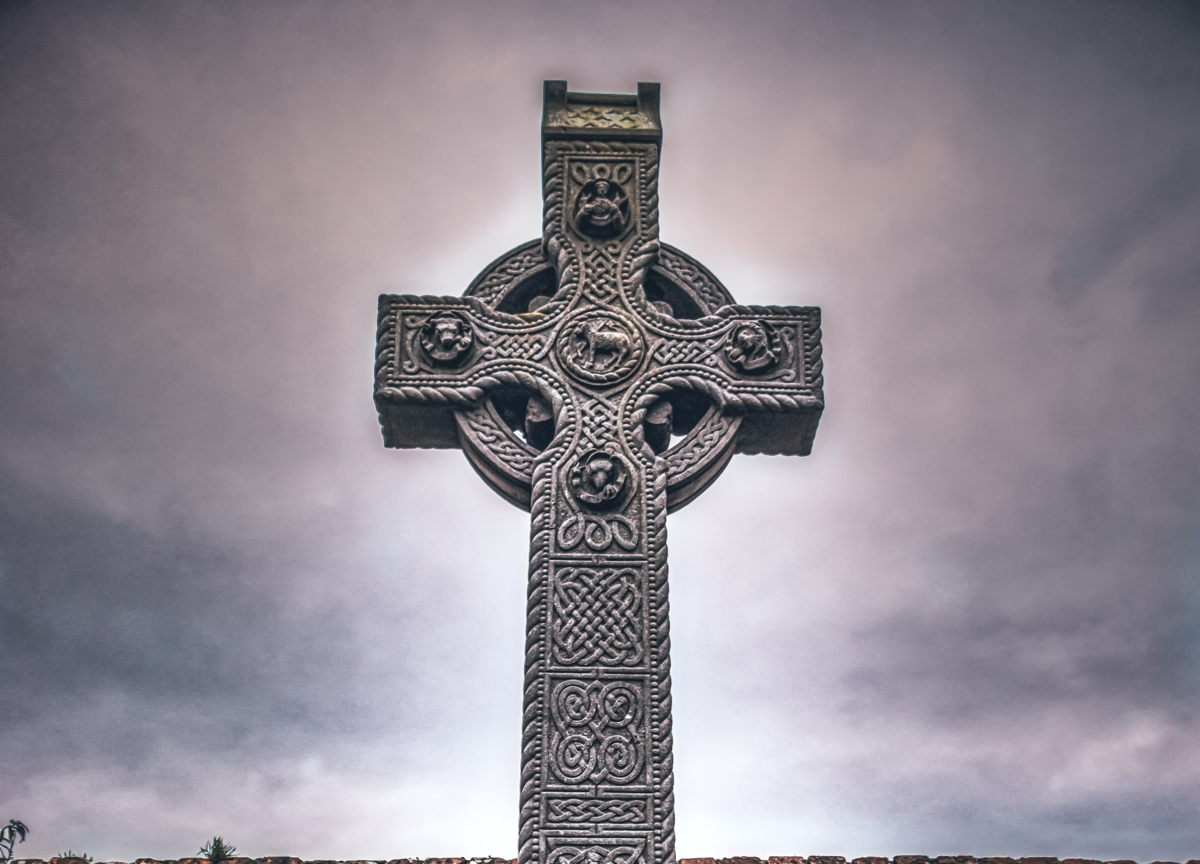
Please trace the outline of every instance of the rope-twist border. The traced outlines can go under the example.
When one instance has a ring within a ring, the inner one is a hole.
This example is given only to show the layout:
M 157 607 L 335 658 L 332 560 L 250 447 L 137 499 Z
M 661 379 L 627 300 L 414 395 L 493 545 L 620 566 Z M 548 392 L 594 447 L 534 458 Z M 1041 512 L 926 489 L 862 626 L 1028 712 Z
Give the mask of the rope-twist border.
M 649 463 L 653 478 L 649 504 L 650 516 L 647 528 L 647 539 L 650 565 L 649 584 L 654 603 L 651 653 L 653 664 L 651 703 L 653 707 L 652 748 L 654 810 L 655 856 L 657 864 L 675 864 L 675 833 L 672 711 L 667 538 L 667 467 L 664 459 L 656 457 Z
M 555 437 L 534 463 L 531 493 L 530 561 L 528 574 L 525 655 L 518 839 L 518 864 L 532 864 L 536 857 L 537 831 L 540 821 L 542 754 L 542 736 L 545 707 L 542 689 L 542 673 L 546 662 L 545 653 L 550 552 L 553 541 L 552 506 L 552 482 L 555 463 L 572 444 L 574 435 L 573 409 L 569 399 L 556 414 L 568 421 L 557 425 Z

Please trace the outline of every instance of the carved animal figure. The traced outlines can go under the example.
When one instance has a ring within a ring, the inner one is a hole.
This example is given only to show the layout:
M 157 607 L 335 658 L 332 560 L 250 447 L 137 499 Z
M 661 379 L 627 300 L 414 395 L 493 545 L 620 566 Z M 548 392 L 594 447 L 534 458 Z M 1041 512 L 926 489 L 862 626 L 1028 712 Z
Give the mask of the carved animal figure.
M 432 357 L 438 360 L 445 361 L 456 359 L 471 345 L 472 337 L 461 320 L 454 316 L 434 317 L 427 324 L 422 335 L 422 344 Z
M 593 371 L 603 371 L 619 364 L 630 352 L 630 340 L 627 334 L 615 329 L 605 329 L 612 326 L 607 321 L 593 319 L 579 324 L 574 333 L 576 345 L 576 355 L 581 365 Z

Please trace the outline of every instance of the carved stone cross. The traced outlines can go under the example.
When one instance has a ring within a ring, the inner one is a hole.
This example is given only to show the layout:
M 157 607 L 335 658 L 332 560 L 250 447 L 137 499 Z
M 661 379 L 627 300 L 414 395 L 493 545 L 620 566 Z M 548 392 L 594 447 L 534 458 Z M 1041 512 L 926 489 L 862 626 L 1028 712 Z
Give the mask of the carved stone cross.
M 657 177 L 661 139 L 658 84 L 640 83 L 636 96 L 568 93 L 565 81 L 546 81 L 542 133 L 544 213 L 542 238 L 511 250 L 484 269 L 461 297 L 380 296 L 375 396 L 386 447 L 462 448 L 475 469 L 501 496 L 532 513 L 525 667 L 519 834 L 519 864 L 674 864 L 675 852 L 666 529 L 666 514 L 684 505 L 714 481 L 735 452 L 808 455 L 823 406 L 819 308 L 738 306 L 724 286 L 695 259 L 659 241 Z

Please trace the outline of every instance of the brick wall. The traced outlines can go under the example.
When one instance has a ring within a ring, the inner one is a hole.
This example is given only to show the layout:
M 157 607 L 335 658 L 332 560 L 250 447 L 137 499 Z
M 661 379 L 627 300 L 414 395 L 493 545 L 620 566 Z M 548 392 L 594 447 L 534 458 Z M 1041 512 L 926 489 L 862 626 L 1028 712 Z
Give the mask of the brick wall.
M 890 859 L 886 857 L 859 857 L 850 861 L 840 856 L 772 856 L 767 859 L 741 856 L 728 858 L 681 858 L 677 864 L 1140 864 L 1127 859 L 1108 861 L 1078 858 L 1028 857 L 1019 858 L 999 857 L 898 855 Z M 446 858 L 371 860 L 315 860 L 307 861 L 287 856 L 272 856 L 260 858 L 239 857 L 227 860 L 226 864 L 516 864 L 515 860 L 495 858 Z M 137 858 L 135 862 L 98 862 L 98 864 L 212 864 L 207 859 L 191 857 L 176 859 Z M 30 859 L 14 859 L 13 864 L 88 864 L 84 859 L 72 858 Z M 1200 864 L 1200 859 L 1190 859 L 1186 862 L 1145 862 L 1145 864 Z

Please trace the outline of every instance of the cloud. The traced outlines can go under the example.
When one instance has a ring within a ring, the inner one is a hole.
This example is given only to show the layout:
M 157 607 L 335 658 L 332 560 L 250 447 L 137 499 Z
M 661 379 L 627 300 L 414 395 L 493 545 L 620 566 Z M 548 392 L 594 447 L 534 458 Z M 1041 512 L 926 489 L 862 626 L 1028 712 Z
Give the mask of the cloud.
M 1200 512 L 1195 155 L 1199 150 L 1195 16 L 1175 7 L 990 5 L 692 4 L 265 5 L 7 7 L 0 33 L 0 286 L 0 810 L 35 829 L 21 853 L 46 856 L 72 845 L 102 859 L 184 855 L 218 832 L 249 853 L 322 857 L 514 854 L 527 519 L 485 488 L 458 453 L 383 451 L 369 392 L 378 292 L 458 293 L 491 258 L 538 233 L 540 80 L 566 76 L 574 90 L 631 91 L 637 80 L 663 81 L 663 238 L 704 260 L 741 301 L 822 305 L 828 406 L 811 458 L 738 457 L 711 491 L 670 519 L 680 853 L 686 855 L 945 852 L 1185 859 L 1197 845 L 1197 534 Z

